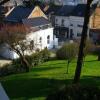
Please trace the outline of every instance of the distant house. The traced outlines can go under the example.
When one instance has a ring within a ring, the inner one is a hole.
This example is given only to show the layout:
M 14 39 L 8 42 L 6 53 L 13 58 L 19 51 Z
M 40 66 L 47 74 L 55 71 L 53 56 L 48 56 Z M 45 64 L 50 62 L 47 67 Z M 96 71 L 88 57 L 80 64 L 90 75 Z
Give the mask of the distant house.
M 92 40 L 93 38 L 94 43 L 98 43 L 99 42 L 100 44 L 100 12 L 99 14 L 100 10 L 100 7 L 97 7 L 93 13 L 90 19 L 90 33 Z
M 68 5 L 64 5 L 66 6 L 62 6 L 60 10 L 56 13 L 55 18 L 55 33 L 59 38 L 64 40 L 65 39 L 70 39 L 71 37 L 71 35 L 69 33 L 70 29 L 69 31 L 70 21 L 70 17 L 69 17 L 74 9 L 75 7 L 76 6 Z
M 51 24 L 48 20 L 46 16 L 38 6 L 34 7 L 35 6 L 29 7 L 22 6 L 18 6 L 14 8 L 10 13 L 8 11 L 8 14 L 6 18 L 5 17 L 5 22 L 8 23 L 12 24 L 21 23 L 25 25 L 31 26 L 29 27 L 34 30 L 32 31 L 26 36 L 26 40 L 27 40 L 34 45 L 33 51 L 37 50 L 35 49 L 40 49 L 40 50 L 45 48 L 46 46 L 48 49 L 52 49 L 55 45 L 55 48 L 58 44 L 58 40 L 53 34 L 53 28 Z M 18 55 L 14 52 L 10 50 L 9 50 L 7 46 L 2 46 L 2 49 L 0 49 L 0 55 L 6 58 L 10 59 L 14 59 L 18 57 Z M 28 52 L 27 54 L 29 54 Z
M 82 29 L 83 29 L 84 19 L 85 14 L 86 4 L 77 4 L 79 5 L 74 6 L 76 5 L 73 6 L 73 5 L 68 6 L 70 5 L 61 6 L 63 7 L 56 13 L 55 18 L 55 29 L 54 33 L 56 34 L 59 39 L 60 40 L 64 41 L 65 40 L 72 39 L 76 39 L 81 37 Z M 91 11 L 90 15 L 92 16 L 95 9 L 97 5 L 98 4 L 94 4 L 90 7 L 92 8 L 90 9 L 94 11 Z M 88 38 L 89 36 L 89 29 L 91 28 L 91 24 L 89 24 L 88 34 L 87 32 Z M 95 22 L 98 23 L 99 23 L 99 21 Z
M 71 34 L 72 38 L 80 38 L 82 31 L 84 22 L 84 18 L 85 14 L 86 4 L 80 4 L 76 6 L 72 12 L 69 18 L 70 20 L 70 22 L 69 31 L 70 29 L 69 34 Z M 89 35 L 89 32 L 88 33 Z
M 6 15 L 5 22 L 13 23 L 17 23 L 22 22 L 22 19 L 26 19 L 38 17 L 43 17 L 47 19 L 47 17 L 42 11 L 39 6 L 35 6 L 27 7 L 26 5 L 26 7 L 22 5 L 16 7 L 14 7 L 12 11 L 12 8 Z
M 100 7 L 97 7 L 93 13 L 90 19 L 90 27 L 93 28 L 99 28 L 100 30 Z

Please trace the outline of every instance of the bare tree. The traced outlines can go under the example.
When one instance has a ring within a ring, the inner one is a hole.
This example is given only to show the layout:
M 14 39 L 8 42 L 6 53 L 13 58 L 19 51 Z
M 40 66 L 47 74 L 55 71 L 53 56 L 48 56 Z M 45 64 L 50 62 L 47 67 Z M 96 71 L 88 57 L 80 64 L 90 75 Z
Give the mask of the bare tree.
M 31 45 L 27 42 L 26 37 L 26 36 L 28 32 L 28 28 L 22 25 L 18 24 L 16 25 L 4 25 L 1 30 L 0 33 L 0 41 L 1 43 L 5 43 L 5 44 L 9 45 L 10 50 L 11 50 L 17 53 L 21 60 L 22 67 L 23 66 L 26 70 L 28 73 L 30 66 L 28 62 L 25 57 L 25 51 L 29 50 L 30 46 Z
M 87 35 L 88 29 L 89 20 L 90 16 L 90 8 L 92 7 L 90 7 L 93 0 L 87 0 L 87 4 L 85 12 L 84 22 L 83 29 L 82 33 L 81 40 L 79 48 L 79 52 L 78 57 L 76 69 L 74 79 L 74 81 L 72 82 L 77 83 L 80 81 L 81 70 L 82 68 L 84 53 L 84 49 L 86 44 Z

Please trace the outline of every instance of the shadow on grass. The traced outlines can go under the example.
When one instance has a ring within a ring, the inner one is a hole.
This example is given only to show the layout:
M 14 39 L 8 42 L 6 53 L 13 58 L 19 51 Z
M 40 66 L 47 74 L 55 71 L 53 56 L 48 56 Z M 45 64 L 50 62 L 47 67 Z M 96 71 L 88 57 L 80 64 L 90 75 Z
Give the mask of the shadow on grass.
M 84 60 L 86 61 L 82 61 L 85 62 L 97 62 L 99 60 Z M 76 61 L 72 61 L 71 63 L 77 63 L 77 59 Z
M 27 79 L 23 78 L 22 80 L 22 77 L 20 81 L 20 79 L 14 80 L 9 80 L 2 82 L 3 85 L 7 93 L 11 100 L 12 99 L 20 100 L 19 98 L 23 98 L 21 97 L 25 98 L 21 100 L 26 100 L 27 100 L 31 98 L 44 97 L 45 97 L 52 92 L 57 90 L 60 86 L 61 86 L 66 82 L 63 80 L 57 80 L 53 79 L 41 78 L 25 78 Z M 67 84 L 70 83 L 70 79 L 69 81 L 68 79 Z
M 14 79 L 10 80 L 2 81 L 2 83 L 4 87 L 7 92 L 7 93 L 10 98 L 16 100 L 14 99 L 19 100 L 27 100 L 31 98 L 34 98 L 32 99 L 39 97 L 45 97 L 49 94 L 55 91 L 57 91 L 57 89 L 58 89 L 62 86 L 66 84 L 67 86 L 67 84 L 71 84 L 72 83 L 72 79 L 62 80 L 53 79 L 43 78 L 20 78 L 22 79 L 18 78 L 20 79 Z M 96 86 L 100 86 L 100 77 L 96 76 L 98 77 L 94 76 L 83 76 L 81 80 L 81 84 L 86 85 Z M 25 99 L 19 99 L 23 97 Z M 38 100 L 37 98 L 36 100 Z
M 83 62 L 95 62 L 99 60 L 89 60 L 91 61 L 88 60 Z
M 81 83 L 84 85 L 89 85 L 96 86 L 100 87 L 100 76 L 83 76 L 81 79 Z
M 32 72 L 37 72 L 40 71 L 38 72 L 49 70 L 49 71 L 54 69 L 63 68 L 61 67 L 53 67 L 53 64 L 52 66 L 46 67 L 36 67 L 32 69 Z
M 63 65 L 67 63 L 67 61 L 65 59 L 66 62 L 61 62 L 57 63 L 59 62 L 52 64 L 54 63 L 47 65 L 49 64 L 45 65 L 47 64 L 44 65 L 44 64 L 40 66 L 46 66 L 44 67 L 49 66 L 58 65 L 62 65 L 63 63 Z M 62 61 L 64 61 L 63 59 Z

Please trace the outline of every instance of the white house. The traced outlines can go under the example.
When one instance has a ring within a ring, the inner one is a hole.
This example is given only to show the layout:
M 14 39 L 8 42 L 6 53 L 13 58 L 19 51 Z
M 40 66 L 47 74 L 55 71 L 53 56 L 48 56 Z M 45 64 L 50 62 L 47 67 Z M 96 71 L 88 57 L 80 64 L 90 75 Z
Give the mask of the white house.
M 25 25 L 27 25 L 33 30 L 26 36 L 26 40 L 34 45 L 33 51 L 37 50 L 35 49 L 40 49 L 40 50 L 45 48 L 46 46 L 48 49 L 52 49 L 55 45 L 55 48 L 58 44 L 58 40 L 53 34 L 53 28 L 51 24 L 48 20 L 44 13 L 43 13 L 39 7 L 31 7 L 27 8 L 29 7 L 17 6 L 19 7 L 14 8 L 8 15 L 5 19 L 6 22 L 9 23 L 19 23 L 19 22 Z M 7 45 L 2 45 L 0 49 L 0 56 L 2 56 L 9 59 L 15 59 L 19 56 L 16 53 L 10 50 L 8 45 L 6 44 Z M 29 54 L 33 52 L 28 52 L 27 50 L 26 54 Z
M 66 5 L 64 6 L 59 10 L 55 16 L 55 33 L 59 38 L 65 40 L 63 39 L 67 39 L 71 38 L 71 35 L 69 33 L 70 29 L 69 31 L 70 21 L 70 17 L 69 17 L 74 9 L 76 7 L 71 5 L 69 6 L 70 5 Z M 67 9 L 67 10 L 66 11 L 66 9 Z
M 83 27 L 84 19 L 86 4 L 79 4 L 76 6 L 74 6 L 70 5 L 72 6 L 67 5 L 63 6 L 56 16 L 55 17 L 55 34 L 62 40 L 75 39 L 80 38 L 82 31 Z M 89 37 L 89 33 L 88 31 L 88 35 Z

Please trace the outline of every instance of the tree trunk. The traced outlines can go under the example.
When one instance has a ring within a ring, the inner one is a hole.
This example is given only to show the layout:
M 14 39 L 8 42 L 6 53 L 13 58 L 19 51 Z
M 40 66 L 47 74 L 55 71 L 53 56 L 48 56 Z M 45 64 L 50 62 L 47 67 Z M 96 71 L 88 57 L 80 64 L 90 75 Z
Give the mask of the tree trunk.
M 28 72 L 30 71 L 30 65 L 26 58 L 25 59 L 25 55 L 23 54 L 17 49 L 13 46 L 11 46 L 14 51 L 18 54 L 21 60 L 21 63 L 24 69 L 25 68 L 27 73 Z
M 100 61 L 100 53 L 98 56 L 98 61 Z
M 26 69 L 26 72 L 29 72 L 30 70 L 30 65 L 26 59 L 25 57 L 21 57 L 22 66 Z
M 76 69 L 73 83 L 79 83 L 80 79 L 81 71 L 83 62 L 84 50 L 83 52 L 84 49 L 87 36 L 88 28 L 89 21 L 90 15 L 90 6 L 93 0 L 88 0 L 87 3 L 86 9 L 85 13 L 84 22 L 82 33 L 81 40 L 80 44 L 78 57 Z
M 68 61 L 67 64 L 67 75 L 69 72 L 69 65 L 70 61 Z

